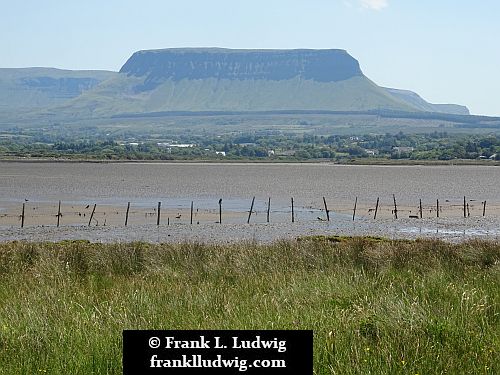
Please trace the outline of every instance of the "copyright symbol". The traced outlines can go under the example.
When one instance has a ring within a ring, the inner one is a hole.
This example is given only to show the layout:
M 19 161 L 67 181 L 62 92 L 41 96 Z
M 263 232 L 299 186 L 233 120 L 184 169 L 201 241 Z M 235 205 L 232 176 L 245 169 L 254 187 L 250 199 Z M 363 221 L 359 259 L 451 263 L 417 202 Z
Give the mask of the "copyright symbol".
M 157 337 L 151 337 L 149 340 L 149 347 L 153 349 L 159 348 L 160 346 L 160 339 Z

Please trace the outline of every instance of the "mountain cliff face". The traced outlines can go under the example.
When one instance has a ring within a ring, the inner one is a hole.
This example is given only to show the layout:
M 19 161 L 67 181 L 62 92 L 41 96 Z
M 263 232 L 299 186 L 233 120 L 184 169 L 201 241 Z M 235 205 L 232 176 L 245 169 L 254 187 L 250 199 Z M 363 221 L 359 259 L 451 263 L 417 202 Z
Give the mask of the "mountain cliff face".
M 336 82 L 362 75 L 358 61 L 342 50 L 233 50 L 214 48 L 210 49 L 171 49 L 147 51 L 141 51 L 134 53 L 119 72 L 129 75 L 146 77 L 142 86 L 138 87 L 139 91 L 152 90 L 165 81 L 170 80 L 177 82 L 184 79 L 195 80 L 214 78 L 221 80 L 256 80 L 279 81 L 292 79 L 298 77 L 302 79 L 320 82 Z

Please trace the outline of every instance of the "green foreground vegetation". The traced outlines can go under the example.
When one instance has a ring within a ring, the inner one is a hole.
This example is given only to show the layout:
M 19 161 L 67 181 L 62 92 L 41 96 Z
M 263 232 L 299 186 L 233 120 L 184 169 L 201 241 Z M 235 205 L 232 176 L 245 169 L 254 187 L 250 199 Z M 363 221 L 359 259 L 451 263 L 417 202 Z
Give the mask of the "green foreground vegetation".
M 314 329 L 314 370 L 319 374 L 500 374 L 500 243 L 478 241 L 456 244 L 428 240 L 410 241 L 392 241 L 370 238 L 317 237 L 268 245 L 248 243 L 229 245 L 182 244 L 178 245 L 136 243 L 122 244 L 95 244 L 82 241 L 51 243 L 12 242 L 0 244 L 0 374 L 121 374 L 121 333 L 125 329 Z

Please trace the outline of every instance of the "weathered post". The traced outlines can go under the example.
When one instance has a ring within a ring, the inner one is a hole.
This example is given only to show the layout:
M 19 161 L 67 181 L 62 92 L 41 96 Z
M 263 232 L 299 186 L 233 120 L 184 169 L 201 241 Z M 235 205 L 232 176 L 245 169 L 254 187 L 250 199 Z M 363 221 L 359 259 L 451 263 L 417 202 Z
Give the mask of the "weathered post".
M 353 214 L 352 220 L 354 221 L 355 219 L 357 204 L 358 197 L 355 197 L 355 201 L 354 205 Z
M 161 202 L 158 202 L 157 211 L 157 226 L 161 225 L 160 224 L 161 208 Z
M 222 224 L 222 198 L 220 198 L 218 204 L 219 202 L 219 223 Z
M 91 224 L 91 222 L 93 218 L 95 212 L 96 206 L 96 205 L 95 203 L 89 220 L 88 226 L 92 225 Z
M 251 206 L 249 212 L 247 222 L 248 225 L 250 221 L 250 220 L 254 205 L 255 197 L 255 195 L 252 200 Z
M 483 216 L 482 214 L 483 218 L 485 216 L 486 204 L 486 199 L 483 203 Z
M 395 219 L 398 219 L 397 212 L 397 207 L 395 195 L 393 194 L 394 207 L 394 211 Z
M 128 224 L 128 219 L 130 206 L 130 202 L 128 202 L 126 212 L 125 222 L 125 226 L 129 225 Z
M 466 198 L 464 195 L 463 206 L 463 213 L 465 219 L 466 217 Z
M 439 217 L 439 209 L 440 211 L 439 203 L 439 199 L 437 199 L 436 204 L 436 213 L 438 219 Z
M 25 214 L 25 203 L 23 203 L 22 207 L 21 222 L 21 228 L 25 227 L 24 226 Z
M 291 220 L 293 224 L 295 220 L 294 215 L 294 200 L 292 196 L 291 201 Z
M 327 220 L 328 221 L 330 221 L 329 212 L 326 201 L 325 197 L 323 197 L 323 201 L 325 209 Z
M 61 202 L 59 199 L 58 207 L 57 222 L 57 226 L 58 228 L 60 224 L 61 210 Z
M 271 199 L 269 196 L 268 200 L 267 215 L 267 223 L 271 222 L 270 221 L 270 207 Z
M 375 211 L 374 215 L 374 219 L 376 219 L 377 214 L 379 205 L 379 198 L 377 198 Z
M 193 222 L 193 203 L 194 205 L 193 201 L 191 201 L 190 216 L 190 223 L 192 226 Z
M 467 203 L 466 207 L 467 205 L 467 217 L 470 217 L 469 203 Z
M 422 201 L 420 198 L 419 205 L 419 214 L 421 220 L 423 217 L 422 202 Z

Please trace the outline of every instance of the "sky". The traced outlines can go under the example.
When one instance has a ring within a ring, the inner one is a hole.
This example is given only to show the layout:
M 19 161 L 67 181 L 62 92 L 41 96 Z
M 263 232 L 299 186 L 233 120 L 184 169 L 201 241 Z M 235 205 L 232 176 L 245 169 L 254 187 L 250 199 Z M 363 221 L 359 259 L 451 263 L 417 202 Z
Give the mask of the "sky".
M 364 74 L 379 85 L 415 91 L 428 101 L 435 103 L 453 103 L 467 105 L 473 114 L 494 115 L 500 116 L 500 71 L 500 21 L 500 0 L 234 0 L 143 0 L 139 1 L 117 0 L 22 0 L 0 0 L 0 67 L 27 67 L 36 66 L 69 69 L 100 69 L 117 71 L 136 50 L 178 47 L 274 48 L 338 48 L 346 50 L 359 61 Z

